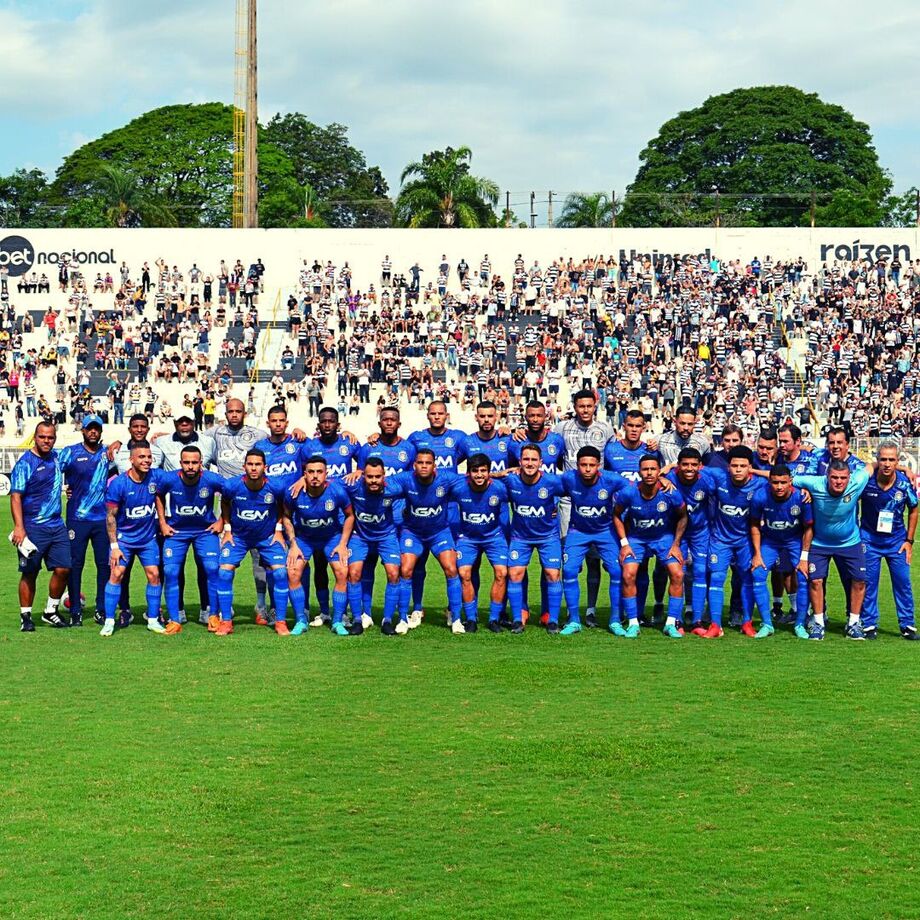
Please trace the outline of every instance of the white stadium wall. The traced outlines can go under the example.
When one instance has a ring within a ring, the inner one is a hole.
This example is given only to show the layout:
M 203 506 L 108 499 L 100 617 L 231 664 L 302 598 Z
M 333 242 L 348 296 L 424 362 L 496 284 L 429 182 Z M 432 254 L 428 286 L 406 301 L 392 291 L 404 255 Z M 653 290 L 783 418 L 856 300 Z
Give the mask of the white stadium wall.
M 124 260 L 134 272 L 144 262 L 160 258 L 184 271 L 195 261 L 203 271 L 214 271 L 221 260 L 251 262 L 260 257 L 267 266 L 271 287 L 294 285 L 302 259 L 332 260 L 338 267 L 347 261 L 353 270 L 354 286 L 361 289 L 378 279 L 380 262 L 389 254 L 395 273 L 406 273 L 416 260 L 423 270 L 422 284 L 436 281 L 435 271 L 443 253 L 453 268 L 464 257 L 475 274 L 483 254 L 488 253 L 495 273 L 507 274 L 519 252 L 530 266 L 535 258 L 544 266 L 556 258 L 642 254 L 684 255 L 709 253 L 725 260 L 759 258 L 792 259 L 802 256 L 813 271 L 823 263 L 858 258 L 892 258 L 896 253 L 903 263 L 920 256 L 920 231 L 916 229 L 860 228 L 746 229 L 623 229 L 600 230 L 510 229 L 483 230 L 223 230 L 161 229 L 119 230 L 0 230 L 0 267 L 6 266 L 12 277 L 34 270 L 52 277 L 58 263 L 65 258 L 84 267 L 84 274 L 113 270 Z

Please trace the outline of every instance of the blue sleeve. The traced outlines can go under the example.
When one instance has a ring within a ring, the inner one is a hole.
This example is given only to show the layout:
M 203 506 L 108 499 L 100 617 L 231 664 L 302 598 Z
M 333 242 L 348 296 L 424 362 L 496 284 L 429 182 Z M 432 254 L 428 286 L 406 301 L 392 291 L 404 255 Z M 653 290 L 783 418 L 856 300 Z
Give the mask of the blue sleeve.
M 417 454 L 417 450 L 414 444 L 409 443 L 409 448 L 408 452 L 409 456 L 409 463 L 413 462 L 416 458 Z
M 406 483 L 406 473 L 402 472 L 385 478 L 387 493 L 396 496 L 401 496 L 405 495 Z
M 220 492 L 222 495 L 225 488 L 225 480 L 218 474 L 210 471 L 206 471 L 209 477 L 209 481 L 212 487 L 216 492 Z
M 335 499 L 343 510 L 351 505 L 351 499 L 346 487 L 341 483 L 337 481 L 332 483 L 336 493 Z
M 27 456 L 25 453 L 16 463 L 11 473 L 11 492 L 24 493 L 32 474 L 31 466 L 27 461 Z
M 112 480 L 107 487 L 106 492 L 106 502 L 110 504 L 119 504 L 123 496 L 123 482 L 120 474 Z
M 826 477 L 815 475 L 797 475 L 793 477 L 793 484 L 800 489 L 806 489 L 810 492 L 823 495 L 826 491 Z
M 918 497 L 915 489 L 907 476 L 904 476 L 905 482 L 904 488 L 906 497 L 906 502 L 909 508 L 917 507 L 918 503 Z
M 802 523 L 807 524 L 814 524 L 814 509 L 812 503 L 806 503 L 802 502 Z
M 638 497 L 638 492 L 634 484 L 630 483 L 628 487 L 622 490 L 617 499 L 617 504 L 624 508 L 624 509 L 629 507 L 634 503 L 634 499 Z
M 66 474 L 73 458 L 74 445 L 68 445 L 60 450 L 58 453 L 59 462 L 62 473 Z
M 357 455 L 357 464 L 358 468 L 363 469 L 367 459 L 370 448 L 370 445 L 363 445 L 358 450 Z
M 706 470 L 710 477 L 714 487 L 724 486 L 727 484 L 729 477 L 728 472 L 717 467 L 707 467 Z
M 750 520 L 755 521 L 759 525 L 762 520 L 765 503 L 765 495 L 761 494 L 755 494 L 751 501 L 750 512 Z

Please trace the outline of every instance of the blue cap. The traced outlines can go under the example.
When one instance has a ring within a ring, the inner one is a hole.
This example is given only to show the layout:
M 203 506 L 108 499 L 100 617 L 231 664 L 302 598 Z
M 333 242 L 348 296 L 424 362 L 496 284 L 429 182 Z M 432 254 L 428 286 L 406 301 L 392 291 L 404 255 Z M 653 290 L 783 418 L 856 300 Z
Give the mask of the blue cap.
M 86 429 L 92 425 L 96 425 L 100 427 L 100 430 L 103 426 L 103 421 L 101 417 L 95 414 L 89 414 L 84 417 L 82 423 L 82 429 Z

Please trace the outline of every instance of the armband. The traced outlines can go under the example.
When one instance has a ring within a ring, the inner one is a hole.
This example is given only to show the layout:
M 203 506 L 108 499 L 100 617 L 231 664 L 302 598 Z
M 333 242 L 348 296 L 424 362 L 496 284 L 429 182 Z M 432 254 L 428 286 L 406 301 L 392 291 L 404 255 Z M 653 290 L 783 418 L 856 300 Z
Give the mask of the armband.
M 629 541 L 628 538 L 624 538 L 620 540 L 620 545 L 621 547 L 625 547 L 629 545 Z
M 114 551 L 119 549 L 119 545 L 117 541 L 110 543 L 110 549 Z
M 232 528 L 230 523 L 226 523 L 223 527 L 223 532 L 225 533 L 229 533 L 231 532 Z
M 800 561 L 808 561 L 809 557 L 809 552 L 807 551 L 802 551 L 800 555 Z

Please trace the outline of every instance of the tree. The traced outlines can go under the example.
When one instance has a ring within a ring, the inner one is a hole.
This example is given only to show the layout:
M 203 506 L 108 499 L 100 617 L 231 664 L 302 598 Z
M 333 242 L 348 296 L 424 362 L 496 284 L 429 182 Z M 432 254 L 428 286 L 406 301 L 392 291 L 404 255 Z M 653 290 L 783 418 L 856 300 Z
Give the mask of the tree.
M 335 123 L 322 127 L 311 122 L 301 113 L 274 116 L 263 131 L 263 138 L 286 154 L 293 164 L 294 179 L 301 188 L 309 186 L 316 191 L 319 206 L 316 214 L 305 219 L 309 221 L 320 219 L 331 227 L 386 227 L 392 224 L 393 207 L 388 195 L 387 184 L 378 166 L 368 167 L 363 153 L 349 143 L 345 126 Z
M 641 166 L 625 197 L 621 223 L 630 226 L 672 226 L 707 222 L 717 211 L 724 223 L 753 226 L 795 226 L 808 221 L 812 193 L 839 194 L 836 206 L 819 209 L 819 215 L 857 225 L 879 213 L 891 189 L 890 179 L 880 166 L 868 127 L 840 106 L 825 103 L 817 96 L 789 86 L 766 86 L 741 89 L 708 98 L 701 106 L 668 120 L 640 154 Z M 682 203 L 676 208 L 670 203 L 675 200 Z
M 882 221 L 883 226 L 900 228 L 909 227 L 916 227 L 918 223 L 918 203 L 920 192 L 915 185 L 900 195 L 891 195 L 886 202 L 885 215 Z
M 594 228 L 611 226 L 613 213 L 613 204 L 609 195 L 603 192 L 589 194 L 581 193 L 574 193 L 566 196 L 561 213 L 554 226 L 565 228 Z
M 143 226 L 175 226 L 175 218 L 169 208 L 161 203 L 160 199 L 151 195 L 132 173 L 108 164 L 103 164 L 95 184 L 96 196 L 103 208 L 108 225 L 119 228 L 131 228 Z
M 50 189 L 46 175 L 39 169 L 18 169 L 9 176 L 0 177 L 0 220 L 4 226 L 22 228 L 55 226 L 59 219 L 50 205 Z
M 498 201 L 499 189 L 494 181 L 470 175 L 471 149 L 465 146 L 426 153 L 421 161 L 408 164 L 401 174 L 401 188 L 396 204 L 397 222 L 403 226 L 417 228 L 421 227 L 466 228 L 496 226 L 497 219 L 494 208 Z

